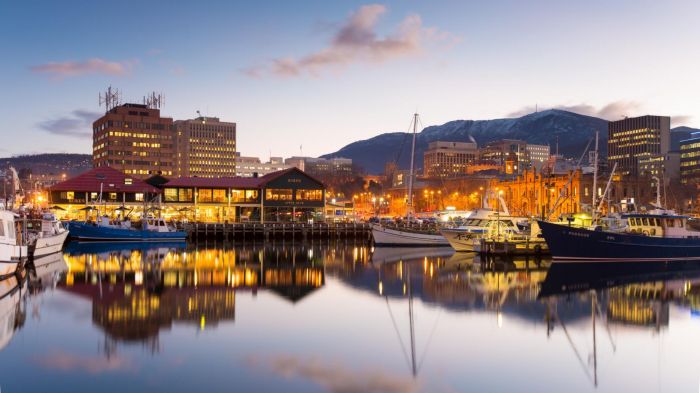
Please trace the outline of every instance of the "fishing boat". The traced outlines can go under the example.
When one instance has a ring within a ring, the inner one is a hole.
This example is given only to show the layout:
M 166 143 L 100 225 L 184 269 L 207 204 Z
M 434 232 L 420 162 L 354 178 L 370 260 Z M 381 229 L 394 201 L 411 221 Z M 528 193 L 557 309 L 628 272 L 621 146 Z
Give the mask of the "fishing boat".
M 0 210 L 0 281 L 15 274 L 23 262 L 27 259 L 28 253 L 25 241 L 25 237 L 17 225 L 15 219 L 15 214 L 9 211 L 4 210 Z
M 554 259 L 570 260 L 613 261 L 662 261 L 700 259 L 700 231 L 687 228 L 688 217 L 670 212 L 653 212 L 649 213 L 623 214 L 621 218 L 628 221 L 625 231 L 606 231 L 602 227 L 588 228 L 538 221 L 540 227 Z
M 382 247 L 388 246 L 393 247 L 422 247 L 431 246 L 446 247 L 450 245 L 446 238 L 436 230 L 427 230 L 412 228 L 410 224 L 417 222 L 413 215 L 413 200 L 414 166 L 415 148 L 418 118 L 418 114 L 415 112 L 412 123 L 413 129 L 413 134 L 407 194 L 407 208 L 406 221 L 410 225 L 403 227 L 378 224 L 372 225 L 372 233 L 375 246 Z
M 32 258 L 37 258 L 56 253 L 61 252 L 64 244 L 68 236 L 69 232 L 55 216 L 51 213 L 44 213 L 40 221 L 34 223 L 33 230 L 28 232 L 29 252 Z
M 71 221 L 69 225 L 70 236 L 78 240 L 95 241 L 158 241 L 156 242 L 185 240 L 187 237 L 187 233 L 183 231 L 178 231 L 173 227 L 168 225 L 163 218 L 148 217 L 143 220 L 141 229 L 131 228 L 130 222 L 116 221 L 110 220 L 109 217 L 100 217 L 96 223 Z

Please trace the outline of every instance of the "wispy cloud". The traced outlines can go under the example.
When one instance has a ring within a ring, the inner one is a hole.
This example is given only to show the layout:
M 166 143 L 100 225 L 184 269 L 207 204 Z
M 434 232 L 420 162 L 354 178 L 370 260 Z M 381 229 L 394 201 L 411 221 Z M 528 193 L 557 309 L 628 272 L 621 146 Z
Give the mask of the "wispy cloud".
M 673 127 L 682 126 L 688 124 L 693 118 L 693 116 L 685 115 L 677 115 L 675 116 L 671 116 L 671 126 Z
M 332 39 L 328 46 L 317 51 L 298 58 L 292 57 L 282 57 L 274 59 L 268 64 L 249 67 L 241 70 L 244 74 L 256 78 L 268 73 L 284 77 L 294 77 L 306 74 L 317 75 L 328 69 L 343 67 L 353 63 L 380 63 L 402 57 L 418 54 L 422 52 L 427 41 L 457 41 L 455 37 L 448 33 L 437 29 L 424 27 L 420 16 L 415 14 L 407 16 L 398 26 L 394 32 L 384 37 L 379 37 L 376 30 L 379 19 L 388 9 L 382 4 L 370 4 L 361 7 L 350 15 L 335 31 Z
M 131 370 L 135 367 L 129 359 L 116 355 L 111 356 L 107 358 L 106 357 L 88 356 L 59 351 L 57 352 L 51 352 L 34 359 L 35 363 L 44 368 L 60 371 L 80 371 L 92 374 L 99 374 L 107 372 Z
M 48 120 L 38 123 L 39 128 L 56 135 L 84 138 L 92 136 L 92 123 L 103 114 L 100 113 L 83 110 L 73 110 L 69 116 L 60 117 Z
M 349 369 L 341 364 L 334 364 L 314 358 L 303 359 L 290 355 L 279 354 L 268 358 L 257 356 L 248 356 L 247 361 L 248 366 L 260 367 L 268 369 L 274 373 L 285 378 L 303 378 L 308 379 L 332 393 L 358 393 L 362 392 L 377 393 L 407 393 L 419 391 L 420 384 L 409 376 L 400 376 L 387 373 L 378 368 L 366 371 L 358 371 Z
M 47 74 L 56 79 L 94 74 L 100 74 L 118 76 L 128 75 L 138 60 L 118 61 L 109 61 L 98 58 L 93 58 L 88 60 L 80 61 L 52 62 L 39 65 L 31 66 L 30 70 L 35 73 Z
M 640 103 L 632 101 L 616 101 L 599 108 L 588 104 L 564 105 L 558 105 L 549 107 L 539 106 L 539 110 L 552 109 L 560 109 L 584 115 L 597 117 L 609 120 L 617 120 L 627 116 L 635 116 L 639 114 L 642 107 Z M 535 112 L 536 108 L 534 105 L 524 107 L 516 111 L 509 113 L 506 117 L 518 117 Z

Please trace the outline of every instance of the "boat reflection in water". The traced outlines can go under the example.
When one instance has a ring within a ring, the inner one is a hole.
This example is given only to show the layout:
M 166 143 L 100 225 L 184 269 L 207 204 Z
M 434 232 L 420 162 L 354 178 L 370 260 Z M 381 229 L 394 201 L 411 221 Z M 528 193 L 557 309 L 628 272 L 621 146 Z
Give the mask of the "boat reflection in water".
M 153 351 L 159 351 L 158 336 L 161 329 L 170 329 L 174 323 L 190 324 L 200 329 L 215 326 L 220 322 L 235 320 L 235 291 L 245 290 L 255 292 L 261 289 L 270 290 L 294 303 L 324 284 L 324 274 L 321 259 L 313 257 L 314 253 L 310 249 L 285 247 L 192 248 L 183 243 L 144 244 L 140 243 L 73 243 L 66 250 L 65 259 L 68 265 L 68 271 L 59 286 L 62 290 L 92 300 L 92 319 L 106 334 L 105 351 L 113 351 L 117 342 L 138 342 L 144 344 Z

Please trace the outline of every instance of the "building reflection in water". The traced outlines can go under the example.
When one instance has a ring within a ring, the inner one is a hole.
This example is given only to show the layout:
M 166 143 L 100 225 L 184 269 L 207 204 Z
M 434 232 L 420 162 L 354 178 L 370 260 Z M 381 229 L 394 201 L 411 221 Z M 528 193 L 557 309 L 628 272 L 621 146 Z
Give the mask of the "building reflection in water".
M 235 297 L 237 291 L 248 290 L 256 293 L 258 289 L 270 290 L 294 303 L 324 284 L 323 264 L 318 251 L 314 257 L 313 249 L 305 247 L 249 247 L 227 248 L 221 246 L 209 248 L 186 247 L 184 243 L 150 245 L 138 244 L 94 244 L 71 244 L 64 257 L 68 265 L 68 270 L 59 286 L 62 290 L 92 300 L 92 321 L 104 330 L 106 335 L 105 350 L 113 351 L 117 342 L 141 342 L 153 351 L 159 351 L 158 334 L 163 329 L 169 329 L 173 323 L 187 323 L 202 329 L 214 326 L 223 321 L 233 321 L 235 317 Z

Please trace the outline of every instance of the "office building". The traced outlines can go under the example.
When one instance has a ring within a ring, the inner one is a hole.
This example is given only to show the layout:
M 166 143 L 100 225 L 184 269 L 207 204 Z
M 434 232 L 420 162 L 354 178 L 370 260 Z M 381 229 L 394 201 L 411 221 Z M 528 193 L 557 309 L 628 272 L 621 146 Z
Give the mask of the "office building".
M 109 166 L 134 177 L 145 178 L 157 174 L 172 176 L 176 173 L 174 161 L 176 157 L 173 118 L 161 117 L 160 110 L 146 105 L 128 103 L 110 108 L 105 114 L 93 123 L 93 166 L 97 168 Z
M 527 141 L 504 139 L 490 142 L 480 151 L 480 160 L 494 162 L 502 166 L 503 170 L 506 174 L 519 174 L 530 166 L 530 162 L 529 153 L 527 149 Z
M 174 122 L 176 132 L 175 147 L 177 154 L 175 161 L 176 177 L 187 177 L 191 176 L 202 177 L 230 177 L 236 174 L 235 156 L 236 152 L 236 123 L 220 121 L 218 117 L 200 117 L 189 120 L 178 120 Z
M 648 115 L 639 117 L 625 119 L 608 123 L 608 161 L 611 168 L 617 163 L 616 172 L 622 175 L 659 175 L 664 169 L 664 162 L 670 149 L 670 116 L 652 116 Z
M 242 156 L 238 153 L 236 153 L 235 162 L 237 176 L 244 177 L 254 177 L 263 176 L 270 173 L 290 168 L 291 166 L 284 163 L 282 157 L 271 157 L 268 162 L 264 163 L 257 157 L 250 157 Z
M 691 134 L 691 138 L 680 142 L 680 179 L 682 184 L 696 185 L 700 184 L 700 132 Z
M 478 151 L 476 142 L 452 142 L 436 141 L 430 143 L 427 150 L 424 153 L 424 176 L 430 178 L 449 178 L 461 176 L 467 173 L 468 167 L 478 159 Z
M 550 155 L 550 145 L 545 145 L 527 144 L 526 149 L 530 162 L 528 167 L 533 168 L 540 170 L 546 165 L 549 159 Z
M 342 158 L 324 158 L 302 157 L 295 156 L 285 160 L 285 163 L 291 167 L 295 167 L 305 172 L 310 175 L 326 181 L 331 180 L 341 180 L 351 178 L 353 173 L 352 159 Z

